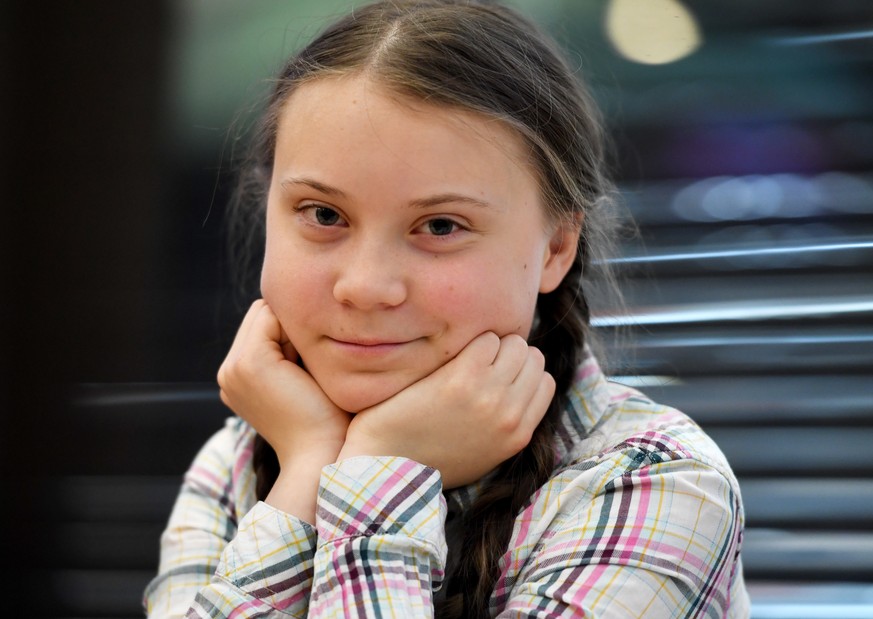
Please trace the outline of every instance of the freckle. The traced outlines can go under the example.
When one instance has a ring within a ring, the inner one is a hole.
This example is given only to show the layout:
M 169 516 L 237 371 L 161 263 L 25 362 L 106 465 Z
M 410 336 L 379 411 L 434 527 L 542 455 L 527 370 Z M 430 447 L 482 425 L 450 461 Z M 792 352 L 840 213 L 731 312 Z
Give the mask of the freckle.
M 527 268 L 527 264 L 525 263 L 523 268 L 524 268 L 525 271 Z

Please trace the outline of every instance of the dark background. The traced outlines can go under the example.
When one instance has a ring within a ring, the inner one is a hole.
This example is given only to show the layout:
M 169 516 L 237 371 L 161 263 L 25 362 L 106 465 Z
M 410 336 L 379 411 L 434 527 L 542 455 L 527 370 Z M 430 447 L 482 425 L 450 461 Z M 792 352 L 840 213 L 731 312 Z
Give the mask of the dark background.
M 235 328 L 240 308 L 230 291 L 221 225 L 238 130 L 278 61 L 330 11 L 299 3 L 264 3 L 250 11 L 235 3 L 155 2 L 12 2 L 0 6 L 2 153 L 0 402 L 5 428 L 0 434 L 5 502 L 2 552 L 9 572 L 2 584 L 22 607 L 14 616 L 136 617 L 139 592 L 156 569 L 157 540 L 186 464 L 226 414 L 217 401 L 213 378 Z M 746 565 L 759 613 L 790 618 L 792 600 L 819 609 L 821 618 L 873 609 L 873 465 L 869 456 L 873 435 L 873 36 L 873 4 L 861 1 L 768 0 L 687 2 L 701 26 L 705 41 L 696 54 L 672 64 L 653 67 L 630 62 L 615 54 L 602 33 L 603 2 L 557 2 L 528 9 L 570 47 L 602 104 L 616 142 L 616 174 L 628 208 L 640 224 L 641 240 L 628 243 L 623 263 L 634 345 L 610 351 L 618 366 L 634 369 L 631 380 L 696 417 L 723 447 L 741 479 L 749 517 Z M 253 50 L 252 58 L 212 57 L 214 50 Z M 607 335 L 615 320 L 605 307 L 596 321 Z

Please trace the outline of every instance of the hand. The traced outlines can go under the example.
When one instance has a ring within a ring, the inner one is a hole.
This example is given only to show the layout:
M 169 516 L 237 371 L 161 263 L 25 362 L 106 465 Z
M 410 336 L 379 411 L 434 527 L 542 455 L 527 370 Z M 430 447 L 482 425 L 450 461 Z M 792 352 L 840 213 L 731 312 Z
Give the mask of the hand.
M 298 356 L 276 317 L 264 300 L 257 300 L 245 316 L 229 352 L 218 373 L 221 400 L 231 409 L 250 424 L 275 450 L 281 466 L 280 478 L 267 502 L 312 522 L 318 479 L 322 466 L 334 462 L 344 442 L 351 417 L 332 403 L 311 376 L 296 363 Z
M 544 371 L 544 357 L 538 349 L 531 347 L 518 335 L 499 336 L 489 331 L 475 338 L 452 360 L 426 377 L 383 402 L 358 413 L 351 423 L 339 459 L 362 455 L 387 455 L 404 456 L 437 469 L 442 475 L 444 488 L 456 487 L 475 481 L 526 446 L 548 407 L 555 390 L 554 378 Z

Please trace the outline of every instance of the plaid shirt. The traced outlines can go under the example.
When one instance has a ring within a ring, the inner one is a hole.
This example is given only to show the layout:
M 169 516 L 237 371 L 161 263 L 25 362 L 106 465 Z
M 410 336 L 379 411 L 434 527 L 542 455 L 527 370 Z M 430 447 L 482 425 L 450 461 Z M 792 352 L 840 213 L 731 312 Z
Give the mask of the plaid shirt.
M 607 382 L 590 355 L 580 369 L 555 441 L 557 464 L 551 479 L 532 496 L 529 505 L 518 514 L 490 604 L 494 617 L 748 617 L 749 607 L 739 555 L 744 520 L 738 484 L 722 453 L 694 422 L 676 410 L 653 403 L 636 390 Z M 434 596 L 445 578 L 447 555 L 465 551 L 455 547 L 456 535 L 446 536 L 446 515 L 465 511 L 477 495 L 481 482 L 443 494 L 439 473 L 412 460 L 394 457 L 358 457 L 323 468 L 314 527 L 255 499 L 255 479 L 251 464 L 254 430 L 234 417 L 201 449 L 188 473 L 161 541 L 161 569 L 144 594 L 149 617 L 396 617 L 432 617 Z

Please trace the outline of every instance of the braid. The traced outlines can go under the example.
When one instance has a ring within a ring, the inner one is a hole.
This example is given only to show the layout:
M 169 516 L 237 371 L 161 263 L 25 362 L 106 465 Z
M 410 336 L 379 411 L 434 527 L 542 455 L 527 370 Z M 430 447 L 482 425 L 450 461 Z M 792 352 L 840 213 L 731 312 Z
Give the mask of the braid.
M 279 475 L 280 467 L 276 453 L 266 440 L 259 434 L 257 434 L 254 441 L 252 462 L 254 471 L 256 475 L 256 496 L 258 500 L 263 501 L 269 493 Z
M 463 552 L 454 572 L 447 577 L 448 592 L 445 602 L 436 608 L 438 619 L 484 618 L 489 616 L 489 601 L 500 572 L 500 560 L 508 546 L 516 517 L 537 490 L 549 480 L 555 465 L 553 442 L 556 425 L 565 406 L 584 344 L 589 312 L 578 288 L 582 269 L 581 255 L 577 257 L 568 275 L 556 290 L 539 298 L 539 320 L 529 340 L 541 349 L 546 359 L 546 368 L 556 381 L 556 393 L 544 418 L 535 431 L 530 442 L 520 453 L 504 462 L 464 517 Z

